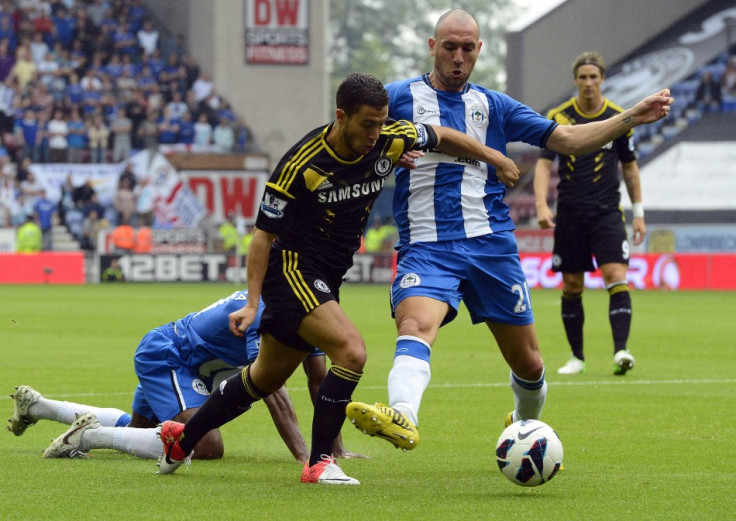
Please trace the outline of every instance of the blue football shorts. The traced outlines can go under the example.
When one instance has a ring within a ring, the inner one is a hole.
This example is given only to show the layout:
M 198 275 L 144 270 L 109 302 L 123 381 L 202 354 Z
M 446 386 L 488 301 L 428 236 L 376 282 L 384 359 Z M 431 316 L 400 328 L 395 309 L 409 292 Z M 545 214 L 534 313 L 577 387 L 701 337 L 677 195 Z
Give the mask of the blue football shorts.
M 429 297 L 446 303 L 451 307 L 442 325 L 450 322 L 456 317 L 459 304 L 462 300 L 468 308 L 473 324 L 488 321 L 512 325 L 527 325 L 534 322 L 529 291 L 521 264 L 513 231 L 504 231 L 473 238 L 430 243 L 426 242 L 415 243 L 404 246 L 398 254 L 397 274 L 392 285 L 391 298 L 392 316 L 397 305 L 407 297 L 416 296 Z
M 184 410 L 202 406 L 208 397 L 211 390 L 212 381 L 219 372 L 213 370 L 208 378 L 204 378 L 197 373 L 188 368 L 187 362 L 181 358 L 172 323 L 152 330 L 143 337 L 134 356 L 134 366 L 139 382 L 133 397 L 132 410 L 154 422 L 161 422 L 173 419 Z M 224 364 L 221 370 L 228 368 Z M 229 367 L 231 371 L 235 368 Z

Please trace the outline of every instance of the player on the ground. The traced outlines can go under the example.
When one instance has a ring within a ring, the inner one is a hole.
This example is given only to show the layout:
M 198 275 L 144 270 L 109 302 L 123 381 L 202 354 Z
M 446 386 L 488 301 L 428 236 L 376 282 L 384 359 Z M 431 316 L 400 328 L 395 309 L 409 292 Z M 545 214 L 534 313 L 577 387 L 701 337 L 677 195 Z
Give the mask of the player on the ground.
M 441 326 L 455 319 L 461 299 L 467 306 L 473 323 L 486 324 L 510 368 L 510 382 L 516 408 L 506 416 L 505 422 L 539 418 L 546 398 L 544 364 L 540 354 L 528 290 L 513 231 L 515 227 L 503 199 L 508 185 L 493 167 L 463 155 L 434 151 L 416 159 L 416 169 L 397 168 L 393 209 L 399 230 L 397 274 L 393 283 L 391 303 L 398 334 L 393 366 L 388 377 L 389 406 L 354 402 L 348 406 L 348 416 L 363 433 L 381 437 L 406 450 L 416 446 L 418 414 L 422 396 L 430 381 L 430 353 Z M 639 102 L 636 106 L 611 119 L 582 126 L 558 125 L 504 94 L 468 82 L 482 45 L 478 23 L 472 15 L 460 9 L 444 13 L 437 22 L 434 36 L 429 38 L 429 52 L 434 58 L 433 71 L 422 76 L 389 84 L 389 116 L 396 119 L 405 118 L 426 124 L 448 125 L 505 154 L 507 142 L 519 141 L 565 154 L 580 154 L 599 148 L 638 125 L 653 122 L 666 116 L 673 101 L 666 89 Z
M 239 375 L 229 378 L 185 425 L 166 421 L 161 428 L 165 456 L 159 463 L 161 473 L 172 473 L 186 460 L 203 434 L 237 417 L 257 401 L 281 386 L 315 345 L 328 355 L 332 364 L 315 400 L 310 455 L 301 475 L 302 483 L 359 484 L 334 462 L 332 444 L 345 419 L 345 408 L 361 377 L 366 358 L 364 339 L 339 305 L 339 289 L 359 244 L 370 211 L 385 181 L 404 152 L 413 149 L 440 149 L 447 153 L 495 164 L 501 178 L 513 185 L 518 179 L 518 169 L 512 160 L 457 131 L 433 125 L 414 124 L 407 121 L 388 121 L 388 94 L 380 81 L 366 74 L 349 74 L 337 90 L 335 120 L 308 133 L 282 157 L 267 183 L 247 261 L 247 279 L 252 298 L 262 294 L 266 306 L 261 321 L 262 344 L 257 359 Z M 253 323 L 258 309 L 250 302 L 230 316 L 233 333 L 240 333 Z
M 134 356 L 134 367 L 139 380 L 132 403 L 132 416 L 122 410 L 48 399 L 29 386 L 19 386 L 11 396 L 14 400 L 13 418 L 8 419 L 8 429 L 18 437 L 41 418 L 72 425 L 68 431 L 54 440 L 44 452 L 44 457 L 52 458 L 85 456 L 90 449 L 104 448 L 121 450 L 144 458 L 157 458 L 161 456 L 161 443 L 158 436 L 160 422 L 172 419 L 184 421 L 192 416 L 221 381 L 255 359 L 259 346 L 257 329 L 263 304 L 259 305 L 256 320 L 243 337 L 236 337 L 229 332 L 229 314 L 247 302 L 248 292 L 237 291 L 202 310 L 148 332 L 141 341 Z M 285 387 L 281 386 L 265 400 L 279 433 L 294 457 L 301 462 L 306 461 L 309 452 L 299 430 L 295 411 Z M 223 457 L 224 445 L 220 431 L 214 428 L 198 443 L 196 457 L 200 459 L 215 459 Z M 312 387 L 320 384 L 325 374 L 325 354 L 315 349 L 305 361 L 305 368 Z M 336 442 L 335 453 L 338 457 L 358 456 L 344 450 L 339 437 Z
M 547 150 L 541 152 L 535 168 L 534 186 L 538 223 L 542 229 L 554 228 L 554 238 L 552 271 L 562 273 L 561 317 L 572 354 L 567 363 L 557 371 L 561 374 L 578 374 L 586 371 L 583 347 L 584 309 L 582 299 L 584 288 L 584 272 L 597 269 L 592 260 L 594 255 L 609 295 L 609 319 L 614 342 L 613 369 L 614 375 L 623 375 L 634 366 L 635 360 L 627 347 L 632 318 L 632 303 L 626 276 L 630 252 L 623 211 L 620 206 L 620 196 L 618 168 L 621 163 L 624 181 L 633 207 L 633 241 L 636 246 L 643 242 L 646 232 L 639 171 L 632 130 L 600 148 L 585 154 L 559 154 L 559 178 L 556 217 L 547 204 L 551 170 L 557 153 Z M 624 110 L 603 96 L 601 89 L 606 69 L 603 57 L 598 52 L 583 52 L 573 62 L 573 76 L 578 92 L 576 96 L 549 111 L 547 117 L 563 125 L 581 125 L 618 116 Z

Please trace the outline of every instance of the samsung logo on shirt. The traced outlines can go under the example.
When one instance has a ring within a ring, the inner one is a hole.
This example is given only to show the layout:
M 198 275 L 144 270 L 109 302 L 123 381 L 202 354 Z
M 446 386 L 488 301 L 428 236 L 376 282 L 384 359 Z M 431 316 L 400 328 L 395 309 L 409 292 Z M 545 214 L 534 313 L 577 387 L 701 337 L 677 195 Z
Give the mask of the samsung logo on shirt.
M 380 191 L 383 186 L 385 178 L 380 179 L 367 182 L 354 184 L 354 185 L 318 193 L 317 199 L 321 203 L 333 203 L 369 195 Z

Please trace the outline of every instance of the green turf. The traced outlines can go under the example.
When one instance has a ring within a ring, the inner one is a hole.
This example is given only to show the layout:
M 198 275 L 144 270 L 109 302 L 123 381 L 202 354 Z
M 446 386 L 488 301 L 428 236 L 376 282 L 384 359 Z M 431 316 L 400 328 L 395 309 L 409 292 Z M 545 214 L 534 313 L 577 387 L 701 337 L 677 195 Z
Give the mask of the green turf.
M 190 519 L 289 520 L 386 519 L 423 520 L 478 519 L 603 520 L 730 519 L 736 511 L 733 453 L 736 436 L 736 358 L 733 353 L 733 314 L 736 309 L 736 293 L 633 292 L 634 320 L 630 345 L 638 366 L 625 377 L 614 377 L 606 292 L 590 291 L 585 294 L 587 374 L 562 377 L 555 372 L 569 357 L 559 316 L 559 296 L 557 291 L 535 291 L 533 298 L 541 349 L 548 368 L 549 395 L 543 418 L 557 430 L 564 444 L 566 470 L 542 487 L 527 489 L 510 484 L 498 471 L 492 454 L 505 415 L 513 406 L 506 367 L 485 326 L 470 327 L 466 311 L 442 330 L 433 350 L 433 377 L 421 410 L 422 443 L 414 452 L 401 453 L 382 440 L 367 438 L 347 424 L 343 430 L 346 446 L 371 458 L 341 462 L 348 474 L 363 481 L 360 487 L 331 487 L 299 484 L 300 469 L 278 436 L 262 404 L 223 428 L 227 453 L 222 461 L 199 462 L 170 476 L 155 476 L 156 463 L 111 451 L 95 451 L 88 460 L 43 460 L 40 452 L 67 427 L 48 421 L 39 422 L 18 439 L 7 432 L 0 434 L 0 520 L 76 519 Z M 205 306 L 235 289 L 228 285 L 127 285 L 83 286 L 0 286 L 0 345 L 3 392 L 9 395 L 15 385 L 30 384 L 47 396 L 128 410 L 135 382 L 131 355 L 146 330 Z M 388 288 L 382 286 L 344 286 L 343 307 L 365 336 L 369 355 L 366 373 L 354 396 L 362 401 L 386 400 L 385 383 L 393 352 L 394 326 L 388 314 Z M 297 374 L 288 382 L 305 436 L 308 440 L 311 411 L 303 374 Z M 11 416 L 12 401 L 0 399 L 0 417 Z

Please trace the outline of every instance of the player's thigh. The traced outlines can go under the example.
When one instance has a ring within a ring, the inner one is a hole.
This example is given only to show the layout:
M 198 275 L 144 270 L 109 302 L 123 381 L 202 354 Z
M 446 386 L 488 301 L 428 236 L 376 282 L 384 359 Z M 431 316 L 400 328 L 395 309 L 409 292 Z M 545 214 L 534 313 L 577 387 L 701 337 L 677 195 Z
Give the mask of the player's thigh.
M 464 301 L 474 324 L 489 321 L 519 326 L 534 323 L 530 294 L 512 231 L 492 234 L 470 240 L 472 247 L 469 254 L 468 276 L 464 286 Z
M 463 241 L 444 241 L 436 243 L 418 243 L 405 246 L 399 253 L 397 269 L 397 274 L 392 284 L 391 293 L 392 316 L 396 319 L 397 327 L 402 328 L 402 323 L 412 320 L 403 327 L 413 327 L 429 336 L 435 336 L 438 328 L 454 319 L 462 297 L 461 286 L 466 275 L 468 261 L 467 248 Z
M 596 219 L 591 228 L 590 235 L 590 239 L 592 251 L 599 267 L 610 263 L 628 265 L 630 254 L 630 247 L 627 236 L 625 224 L 622 213 L 617 210 L 612 210 L 601 214 Z
M 193 459 L 219 459 L 223 457 L 224 453 L 224 442 L 220 431 L 216 428 L 209 431 L 197 444 L 194 449 Z M 178 422 L 185 423 L 199 410 L 199 407 L 194 407 L 181 412 L 173 419 Z
M 250 376 L 254 384 L 261 392 L 269 394 L 279 389 L 293 373 L 306 357 L 308 352 L 290 346 L 281 342 L 268 333 L 264 333 L 261 338 L 260 348 L 257 358 L 251 365 L 249 370 Z
M 312 345 L 317 346 L 329 356 L 332 363 L 357 371 L 362 371 L 366 360 L 365 343 L 360 333 L 336 301 L 329 301 L 314 309 L 303 319 L 298 329 L 299 336 Z
M 172 419 L 188 409 L 200 407 L 206 400 L 209 395 L 209 391 L 205 383 L 197 374 L 193 374 L 188 368 L 161 365 L 138 375 L 141 392 L 134 395 L 133 412 L 140 414 L 149 418 L 164 421 Z M 147 411 L 152 411 L 153 416 Z
M 553 272 L 574 273 L 591 271 L 595 269 L 592 259 L 592 251 L 589 239 L 589 226 L 590 222 L 586 214 L 563 208 L 558 208 L 558 213 L 556 217 L 556 225 L 554 229 L 554 237 L 552 267 Z

